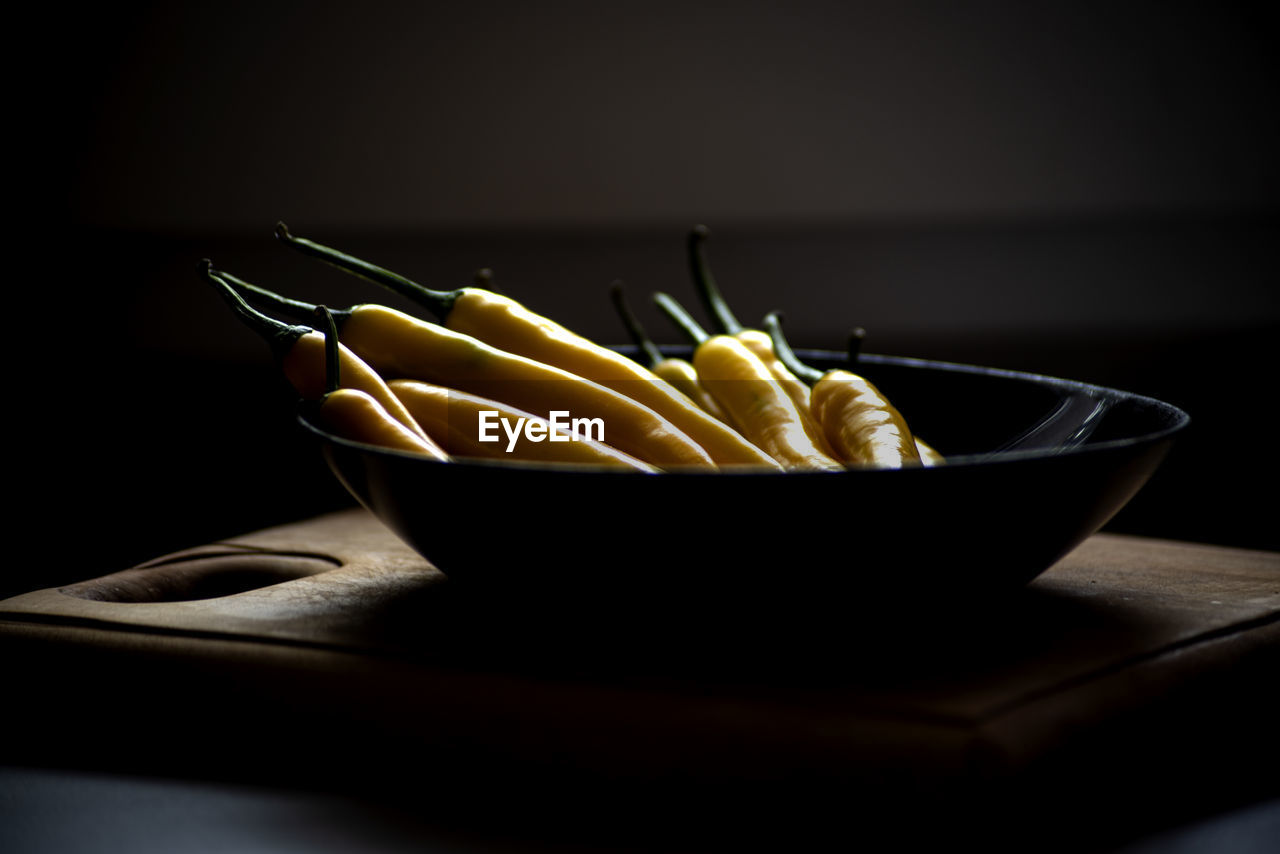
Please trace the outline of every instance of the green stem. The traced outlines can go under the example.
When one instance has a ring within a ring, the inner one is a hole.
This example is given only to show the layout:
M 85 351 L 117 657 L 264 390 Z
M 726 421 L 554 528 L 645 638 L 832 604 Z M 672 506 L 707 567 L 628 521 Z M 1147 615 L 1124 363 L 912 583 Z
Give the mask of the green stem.
M 697 225 L 691 231 L 688 240 L 690 266 L 696 289 L 708 313 L 713 317 L 721 332 L 735 336 L 745 328 L 737 319 L 724 299 L 712 274 L 705 252 L 705 243 L 709 235 L 709 229 L 704 225 Z
M 278 222 L 275 233 L 279 240 L 306 254 L 393 291 L 425 308 L 443 322 L 464 290 L 443 291 L 430 289 L 391 271 L 310 240 L 292 235 L 284 223 Z
M 860 359 L 863 343 L 866 333 L 865 329 L 856 326 L 850 333 L 847 342 L 847 348 L 846 363 L 851 369 L 855 367 Z
M 244 323 L 263 338 L 278 359 L 283 357 L 299 338 L 313 330 L 308 327 L 288 324 L 266 315 L 250 306 L 231 284 L 224 279 L 221 274 L 215 272 L 209 259 L 202 259 L 198 265 L 198 271 L 205 280 L 214 285 L 215 289 Z
M 823 372 L 800 361 L 783 335 L 781 327 L 781 314 L 775 311 L 766 315 L 764 319 L 764 326 L 770 337 L 775 354 L 781 363 L 799 378 L 811 385 L 823 376 Z
M 246 294 L 255 301 L 269 306 L 274 310 L 299 320 L 315 318 L 320 307 L 314 304 L 284 296 L 248 282 L 224 271 L 215 269 L 210 272 L 223 280 L 242 295 Z M 329 309 L 340 326 L 351 316 L 353 309 Z
M 624 325 L 633 341 L 648 360 L 650 368 L 655 367 L 665 358 L 651 338 L 647 334 L 627 302 L 622 282 L 614 281 L 611 285 L 610 293 L 614 305 Z
M 322 305 L 315 306 L 315 315 L 323 324 L 325 340 L 325 395 L 334 391 L 340 387 L 340 354 L 337 327 L 333 313 L 330 309 Z
M 696 346 L 700 346 L 711 337 L 683 307 L 673 298 L 662 292 L 656 292 L 653 297 L 656 304 L 681 330 L 692 342 Z

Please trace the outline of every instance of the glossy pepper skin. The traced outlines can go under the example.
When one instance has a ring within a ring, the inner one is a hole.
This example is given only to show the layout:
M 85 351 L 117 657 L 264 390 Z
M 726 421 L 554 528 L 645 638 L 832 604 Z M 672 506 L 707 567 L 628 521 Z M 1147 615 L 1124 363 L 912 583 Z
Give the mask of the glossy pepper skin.
M 342 356 L 335 325 L 331 312 L 326 307 L 317 307 L 316 315 L 324 322 L 325 369 L 326 390 L 315 409 L 318 421 L 329 431 L 342 438 L 384 448 L 416 454 L 447 463 L 448 458 L 437 443 L 416 433 L 397 420 L 373 397 L 360 389 L 343 386 Z
M 318 419 L 327 430 L 340 437 L 370 445 L 417 454 L 446 463 L 450 458 L 436 442 L 418 435 L 393 418 L 381 404 L 366 392 L 351 387 L 342 387 L 327 394 L 321 399 L 318 411 Z
M 498 349 L 475 338 L 385 307 L 365 305 L 355 309 L 341 332 L 348 345 L 381 373 L 402 378 L 416 378 L 493 398 L 547 419 L 553 409 L 569 411 L 573 417 L 600 418 L 605 425 L 606 442 L 659 468 L 716 467 L 714 461 L 698 444 L 652 410 L 624 395 L 555 367 Z
M 422 437 L 393 418 L 384 406 L 359 388 L 342 387 L 342 344 L 338 344 L 338 330 L 334 323 L 332 313 L 322 305 L 315 312 L 324 323 L 325 369 L 325 393 L 316 409 L 316 420 L 332 433 L 345 439 L 431 458 L 443 462 L 448 462 L 448 457 L 433 440 Z
M 705 449 L 652 410 L 629 397 L 555 367 L 499 349 L 477 339 L 385 306 L 365 304 L 333 311 L 343 343 L 381 376 L 419 380 L 492 399 L 547 419 L 552 410 L 565 410 L 577 418 L 600 418 L 605 424 L 605 442 L 660 469 L 717 468 Z M 229 279 L 234 286 L 259 299 L 267 300 L 285 310 L 312 311 L 314 306 L 287 299 L 238 279 Z
M 850 464 L 880 468 L 899 468 L 921 460 L 913 437 L 904 419 L 878 389 L 863 377 L 843 370 L 834 370 L 826 373 L 815 384 L 811 393 L 811 410 L 815 418 L 826 430 L 831 444 L 843 460 Z
M 453 457 L 469 457 L 540 463 L 552 463 L 631 470 L 646 473 L 657 473 L 658 469 L 593 438 L 581 436 L 571 441 L 550 441 L 551 423 L 535 415 L 490 399 L 415 380 L 393 380 L 388 384 L 426 431 Z M 481 413 L 488 413 L 512 426 L 533 423 L 544 438 L 533 442 L 520 429 L 514 442 L 501 426 L 495 432 L 498 442 L 480 442 L 478 426 Z
M 802 414 L 765 364 L 738 339 L 730 335 L 709 335 L 668 294 L 658 293 L 655 298 L 660 308 L 688 334 L 695 344 L 693 361 L 699 380 L 731 416 L 745 436 L 788 470 L 835 471 L 844 468 L 814 443 L 805 430 Z
M 651 371 L 677 388 L 705 411 L 722 421 L 733 426 L 730 418 L 720 405 L 698 381 L 697 373 L 692 363 L 684 359 L 665 356 L 649 336 L 627 302 L 622 283 L 615 281 L 611 287 L 611 298 L 618 314 L 633 341 L 645 358 Z
M 855 373 L 865 332 L 861 327 L 852 330 L 848 339 L 846 360 L 849 371 Z M 921 464 L 927 467 L 941 465 L 946 462 L 945 457 L 917 435 L 914 438 L 916 450 L 919 455 Z M 771 324 L 777 324 L 778 319 L 765 321 Z M 781 333 L 779 329 L 779 338 Z
M 858 374 L 840 369 L 822 372 L 800 363 L 782 335 L 779 316 L 774 312 L 766 317 L 765 324 L 773 340 L 774 350 L 796 375 L 813 382 L 811 393 L 811 413 L 823 428 L 840 461 L 855 467 L 897 468 L 921 464 L 920 455 L 913 436 L 905 420 L 898 411 L 874 385 Z
M 263 314 L 248 304 L 233 286 L 234 278 L 213 268 L 206 258 L 199 264 L 199 272 L 215 289 L 244 323 L 259 334 L 270 346 L 286 378 L 303 400 L 320 400 L 328 391 L 326 338 L 322 332 L 304 326 L 287 324 Z M 363 392 L 371 397 L 392 417 L 408 430 L 424 440 L 428 437 L 378 373 L 350 349 L 340 345 L 337 353 L 345 387 Z
M 772 466 L 772 461 L 733 429 L 705 411 L 676 388 L 634 360 L 575 333 L 509 298 L 483 288 L 466 287 L 450 291 L 434 291 L 386 270 L 333 249 L 290 234 L 282 222 L 275 230 L 279 239 L 297 249 L 399 293 L 431 311 L 446 328 L 491 345 L 498 349 L 550 365 L 630 397 L 661 416 L 701 446 L 717 466 Z
M 793 373 L 775 354 L 771 337 L 763 330 L 746 328 L 736 317 L 721 293 L 706 256 L 705 244 L 709 236 L 709 229 L 704 225 L 698 225 L 691 230 L 688 240 L 688 253 L 691 272 L 696 290 L 705 308 L 713 319 L 720 333 L 733 336 L 739 340 L 764 363 L 772 375 L 792 399 L 801 415 L 802 424 L 811 442 L 828 456 L 836 456 L 825 433 L 811 415 L 810 388 Z

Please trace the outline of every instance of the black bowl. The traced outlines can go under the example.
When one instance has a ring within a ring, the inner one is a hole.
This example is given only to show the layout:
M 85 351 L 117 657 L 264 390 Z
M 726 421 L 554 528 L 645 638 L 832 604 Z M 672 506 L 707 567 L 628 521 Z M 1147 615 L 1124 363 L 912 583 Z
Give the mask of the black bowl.
M 592 469 L 469 462 L 441 463 L 336 438 L 303 418 L 303 425 L 319 439 L 326 461 L 351 494 L 462 590 L 544 604 L 625 603 L 645 609 L 714 606 L 725 609 L 846 607 L 852 598 L 909 592 L 917 602 L 1019 587 L 1027 583 L 1104 525 L 1147 481 L 1190 418 L 1172 405 L 1140 395 L 1051 377 L 939 362 L 864 354 L 857 368 L 897 404 L 917 434 L 947 456 L 946 465 L 898 470 L 854 470 L 836 473 L 673 473 L 650 475 Z M 839 366 L 840 354 L 810 351 L 800 354 L 817 368 Z

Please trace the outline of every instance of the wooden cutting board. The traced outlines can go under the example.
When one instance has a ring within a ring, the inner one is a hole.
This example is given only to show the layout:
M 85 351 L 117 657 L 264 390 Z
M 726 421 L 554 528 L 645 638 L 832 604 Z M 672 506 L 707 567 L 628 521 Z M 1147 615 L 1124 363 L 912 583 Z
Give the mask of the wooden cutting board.
M 202 546 L 88 582 L 25 594 L 0 603 L 0 639 L 20 730 L 33 735 L 11 752 L 19 761 L 93 763 L 172 773 L 211 773 L 387 791 L 460 803 L 542 803 L 554 793 L 578 799 L 623 789 L 705 816 L 722 800 L 735 816 L 756 795 L 776 809 L 792 794 L 805 814 L 819 801 L 859 805 L 860 822 L 946 805 L 952 818 L 1008 824 L 1011 815 L 1078 814 L 1059 831 L 1064 840 L 1083 814 L 1135 817 L 1196 809 L 1272 785 L 1262 769 L 1276 758 L 1274 683 L 1280 645 L 1280 555 L 1100 533 L 1023 590 L 982 603 L 850 602 L 844 619 L 820 627 L 770 622 L 767 615 L 705 615 L 669 625 L 660 614 L 595 614 L 590 603 L 499 603 L 461 600 L 444 577 L 362 510 L 352 510 Z M 413 783 L 385 786 L 388 760 Z

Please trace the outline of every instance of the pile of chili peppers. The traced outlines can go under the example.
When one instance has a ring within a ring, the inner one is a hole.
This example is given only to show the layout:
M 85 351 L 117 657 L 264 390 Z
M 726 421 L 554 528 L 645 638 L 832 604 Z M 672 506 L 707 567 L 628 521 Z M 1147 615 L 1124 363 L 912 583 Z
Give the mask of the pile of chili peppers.
M 629 308 L 620 282 L 612 286 L 613 304 L 639 352 L 636 359 L 592 341 L 486 287 L 488 277 L 479 277 L 475 285 L 447 291 L 434 290 L 358 258 L 296 235 L 280 222 L 275 236 L 291 248 L 385 287 L 421 306 L 432 320 L 373 303 L 335 309 L 282 296 L 201 261 L 200 276 L 214 286 L 237 316 L 268 343 L 284 376 L 325 428 L 344 438 L 445 461 L 476 457 L 521 462 L 587 465 L 649 473 L 680 470 L 815 471 L 939 465 L 943 456 L 913 435 L 902 415 L 871 383 L 851 370 L 818 371 L 800 362 L 783 337 L 778 314 L 770 314 L 759 329 L 745 328 L 733 315 L 719 291 L 705 258 L 706 227 L 693 228 L 687 248 L 697 292 L 718 328 L 707 332 L 669 294 L 654 294 L 656 303 L 694 345 L 690 361 L 663 355 Z

